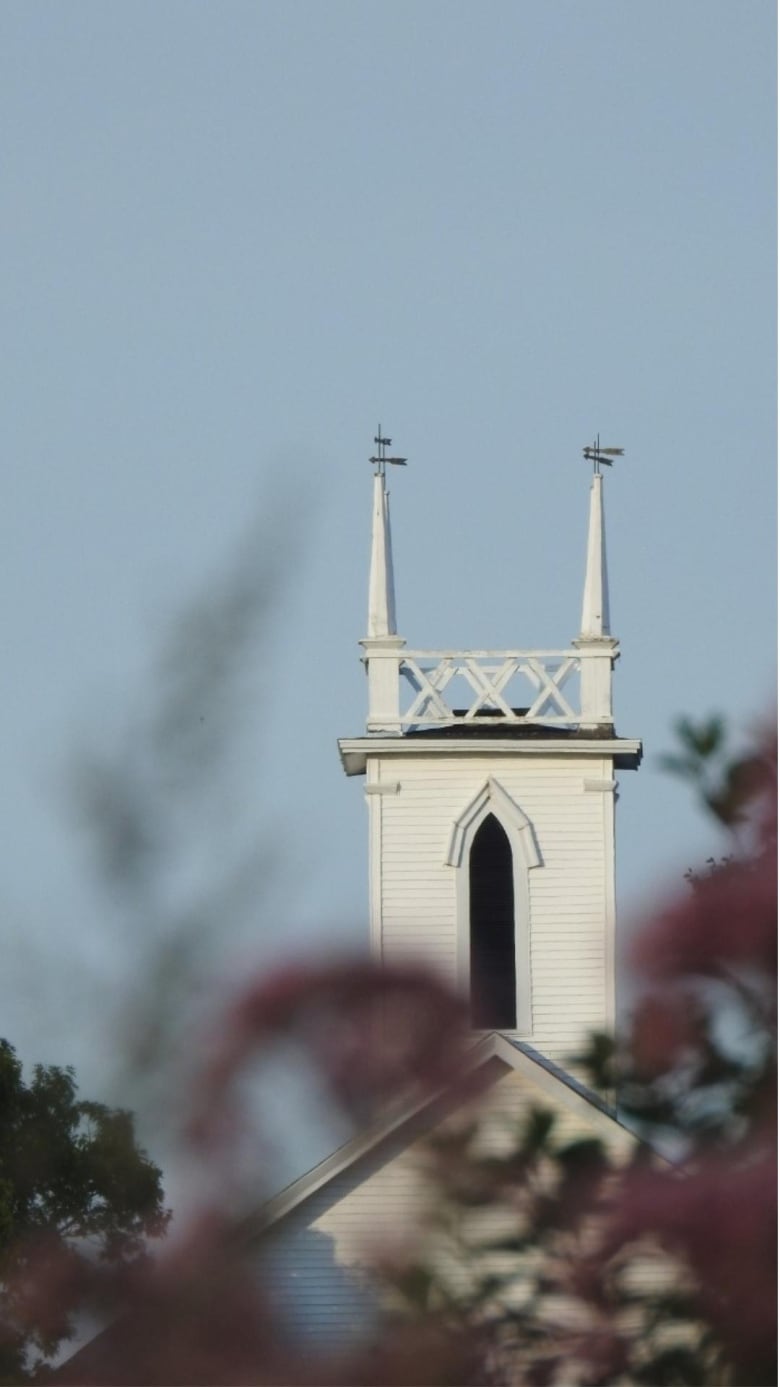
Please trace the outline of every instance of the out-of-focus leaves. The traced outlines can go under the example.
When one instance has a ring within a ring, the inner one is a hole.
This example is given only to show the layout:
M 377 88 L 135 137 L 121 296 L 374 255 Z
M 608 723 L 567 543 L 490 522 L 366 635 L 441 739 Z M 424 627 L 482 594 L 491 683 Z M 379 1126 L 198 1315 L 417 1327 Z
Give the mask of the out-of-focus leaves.
M 419 1312 L 425 1311 L 430 1308 L 431 1292 L 434 1288 L 438 1289 L 437 1278 L 431 1269 L 418 1264 L 404 1266 L 398 1273 L 396 1285 L 397 1289 L 407 1302 L 409 1306 Z
M 702 773 L 701 763 L 696 757 L 670 753 L 663 753 L 656 760 L 660 768 L 670 773 L 689 779 L 698 779 Z
M 596 1171 L 600 1173 L 605 1168 L 606 1156 L 603 1143 L 599 1139 L 583 1138 L 560 1147 L 557 1153 L 557 1157 L 565 1174 L 572 1177 Z
M 556 1123 L 556 1114 L 551 1110 L 534 1106 L 529 1113 L 521 1131 L 520 1145 L 523 1152 L 532 1155 L 546 1148 L 553 1133 Z
M 732 852 L 691 876 L 692 890 L 657 908 L 634 945 L 634 958 L 646 987 L 625 1041 L 597 1035 L 577 1060 L 602 1092 L 619 1092 L 621 1109 L 649 1137 L 673 1144 L 678 1164 L 670 1165 L 640 1144 L 632 1160 L 617 1164 L 598 1140 L 556 1141 L 553 1123 L 533 1112 L 493 1171 L 494 1211 L 504 1211 L 493 1238 L 469 1248 L 470 1261 L 483 1258 L 491 1294 L 486 1300 L 476 1267 L 471 1270 L 481 1290 L 460 1296 L 456 1316 L 481 1328 L 491 1382 L 616 1387 L 632 1383 L 750 1387 L 775 1381 L 775 1149 L 776 809 L 773 747 L 730 758 L 724 720 L 712 717 L 697 724 L 686 718 L 677 728 L 683 753 L 669 759 L 669 768 L 688 776 L 709 811 L 736 833 Z M 457 1217 L 472 1218 L 471 1178 L 484 1200 L 486 1171 L 477 1134 L 438 1169 L 450 1216 L 440 1221 L 457 1251 Z
M 210 1171 L 220 1197 L 200 1211 L 173 1255 L 129 1278 L 110 1276 L 112 1252 L 86 1269 L 119 1318 L 101 1359 L 75 1365 L 71 1381 L 209 1382 L 326 1384 L 547 1383 L 554 1387 L 627 1387 L 631 1382 L 744 1386 L 773 1381 L 774 1249 L 770 1209 L 775 1143 L 769 1095 L 774 1068 L 773 1013 L 776 822 L 771 798 L 771 751 L 729 762 L 724 724 L 713 719 L 679 726 L 687 774 L 721 822 L 745 828 L 730 858 L 694 879 L 694 889 L 655 911 L 634 950 L 651 991 L 642 999 L 628 1043 L 616 1048 L 610 1037 L 595 1036 L 583 1061 L 607 1093 L 617 1087 L 646 1132 L 674 1136 L 685 1159 L 673 1168 L 640 1147 L 634 1160 L 619 1160 L 598 1138 L 571 1139 L 571 1130 L 540 1108 L 531 1109 L 508 1144 L 474 1119 L 440 1128 L 429 1150 L 428 1171 L 439 1184 L 442 1201 L 419 1225 L 429 1242 L 376 1263 L 388 1290 L 388 1322 L 369 1347 L 307 1361 L 281 1331 L 246 1249 L 268 1231 L 262 1217 L 236 1225 L 234 1218 L 244 1078 L 255 1057 L 288 1042 L 308 1058 L 341 1114 L 361 1126 L 401 1101 L 468 1092 L 463 1006 L 416 969 L 384 970 L 346 964 L 290 968 L 246 989 L 207 1038 L 189 1126 L 192 1157 Z M 86 1271 L 67 1266 L 43 1246 L 36 1254 L 33 1304 L 53 1306 L 39 1333 L 42 1346 L 54 1342 L 63 1322 L 58 1286 L 73 1286 Z M 88 1134 L 99 1128 L 97 1169 L 117 1168 L 115 1148 L 127 1135 L 126 1121 L 106 1122 L 88 1104 L 82 1114 Z M 68 1102 L 72 1076 L 45 1072 L 35 1078 L 53 1101 Z M 15 1082 L 11 1058 L 0 1070 L 0 1094 Z M 0 1227 L 9 1195 L 0 1184 Z M 29 1163 L 33 1170 L 41 1152 L 32 1142 Z
M 749 804 L 760 792 L 762 780 L 766 775 L 766 752 L 759 754 L 753 749 L 738 753 L 731 750 L 725 718 L 714 716 L 697 723 L 686 717 L 676 720 L 674 729 L 682 750 L 662 754 L 658 759 L 659 768 L 690 781 L 702 805 L 725 829 L 734 830 L 744 823 Z
M 725 720 L 718 715 L 713 715 L 697 724 L 685 716 L 679 717 L 673 726 L 680 740 L 694 755 L 695 759 L 706 760 L 722 748 L 726 737 Z
M 711 1381 L 706 1363 L 702 1361 L 700 1353 L 693 1349 L 682 1347 L 659 1349 L 648 1365 L 637 1367 L 633 1381 L 653 1387 L 702 1387 L 711 1387 Z
M 613 1092 L 617 1083 L 616 1046 L 614 1036 L 601 1032 L 593 1032 L 590 1036 L 584 1052 L 576 1057 L 575 1062 L 582 1067 L 595 1091 L 605 1093 Z

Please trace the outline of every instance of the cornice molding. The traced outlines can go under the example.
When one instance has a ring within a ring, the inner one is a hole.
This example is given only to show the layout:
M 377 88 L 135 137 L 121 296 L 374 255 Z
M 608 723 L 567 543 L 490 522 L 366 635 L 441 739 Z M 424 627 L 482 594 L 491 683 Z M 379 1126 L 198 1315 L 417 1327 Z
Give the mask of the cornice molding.
M 643 749 L 641 740 L 620 738 L 573 738 L 568 740 L 556 738 L 466 738 L 451 740 L 416 735 L 412 737 L 376 735 L 350 739 L 340 739 L 338 743 L 342 764 L 348 776 L 364 774 L 369 756 L 396 757 L 443 757 L 453 759 L 478 756 L 489 758 L 498 757 L 563 759 L 580 758 L 611 759 L 616 769 L 637 769 L 642 759 Z

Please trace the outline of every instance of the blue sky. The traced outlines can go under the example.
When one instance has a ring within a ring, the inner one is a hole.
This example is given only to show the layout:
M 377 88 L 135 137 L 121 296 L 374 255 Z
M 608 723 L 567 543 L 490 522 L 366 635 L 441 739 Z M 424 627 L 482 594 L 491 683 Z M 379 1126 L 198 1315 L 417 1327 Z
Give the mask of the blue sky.
M 246 676 L 245 724 L 231 775 L 197 819 L 203 880 L 238 832 L 274 859 L 240 939 L 220 919 L 221 962 L 366 937 L 366 839 L 361 786 L 342 777 L 335 740 L 361 732 L 366 692 L 356 644 L 365 626 L 372 437 L 379 418 L 411 465 L 392 482 L 399 629 L 413 647 L 561 647 L 578 634 L 589 475 L 580 450 L 597 433 L 627 453 L 605 482 L 613 627 L 623 646 L 614 689 L 618 731 L 645 740 L 645 766 L 623 780 L 619 810 L 619 899 L 626 921 L 656 887 L 719 846 L 682 787 L 655 769 L 675 715 L 722 711 L 741 729 L 765 711 L 775 691 L 775 5 L 704 0 L 409 3 L 163 0 L 7 3 L 0 14 L 0 116 L 4 133 L 2 294 L 4 503 L 1 509 L 5 868 L 2 893 L 9 965 L 1 982 L 3 1029 L 28 1060 L 75 1061 L 86 1081 L 99 1083 L 107 1024 L 139 967 L 132 912 L 100 895 L 72 800 L 72 766 L 140 724 L 155 688 L 158 654 L 179 609 L 218 579 L 242 544 L 255 545 L 284 575 Z

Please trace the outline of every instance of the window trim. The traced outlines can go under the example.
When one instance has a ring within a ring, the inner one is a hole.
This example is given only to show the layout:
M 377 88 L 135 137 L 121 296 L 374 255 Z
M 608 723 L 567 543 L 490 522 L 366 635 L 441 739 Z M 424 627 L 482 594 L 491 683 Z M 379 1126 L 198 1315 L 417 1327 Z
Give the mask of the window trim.
M 512 854 L 514 895 L 515 931 L 516 1025 L 511 1034 L 532 1038 L 533 1031 L 531 972 L 531 927 L 529 871 L 544 864 L 532 825 L 527 816 L 495 778 L 489 777 L 454 823 L 450 835 L 445 862 L 456 871 L 457 966 L 458 986 L 464 996 L 469 997 L 471 981 L 469 860 L 473 838 L 484 820 L 490 813 L 497 819 L 507 836 Z

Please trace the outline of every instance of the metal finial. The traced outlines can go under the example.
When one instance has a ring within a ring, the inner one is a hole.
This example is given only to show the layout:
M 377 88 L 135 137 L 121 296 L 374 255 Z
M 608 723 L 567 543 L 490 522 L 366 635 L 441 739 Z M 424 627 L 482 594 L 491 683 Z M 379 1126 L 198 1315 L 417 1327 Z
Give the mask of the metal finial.
M 376 475 L 385 475 L 385 464 L 407 465 L 407 458 L 387 456 L 386 449 L 391 446 L 392 439 L 382 435 L 381 423 L 377 428 L 377 434 L 373 440 L 377 446 L 377 454 L 368 459 L 374 466 Z
M 587 446 L 583 449 L 583 456 L 594 463 L 594 475 L 600 474 L 600 464 L 612 467 L 614 458 L 623 456 L 624 448 L 601 447 L 598 433 L 594 444 Z

